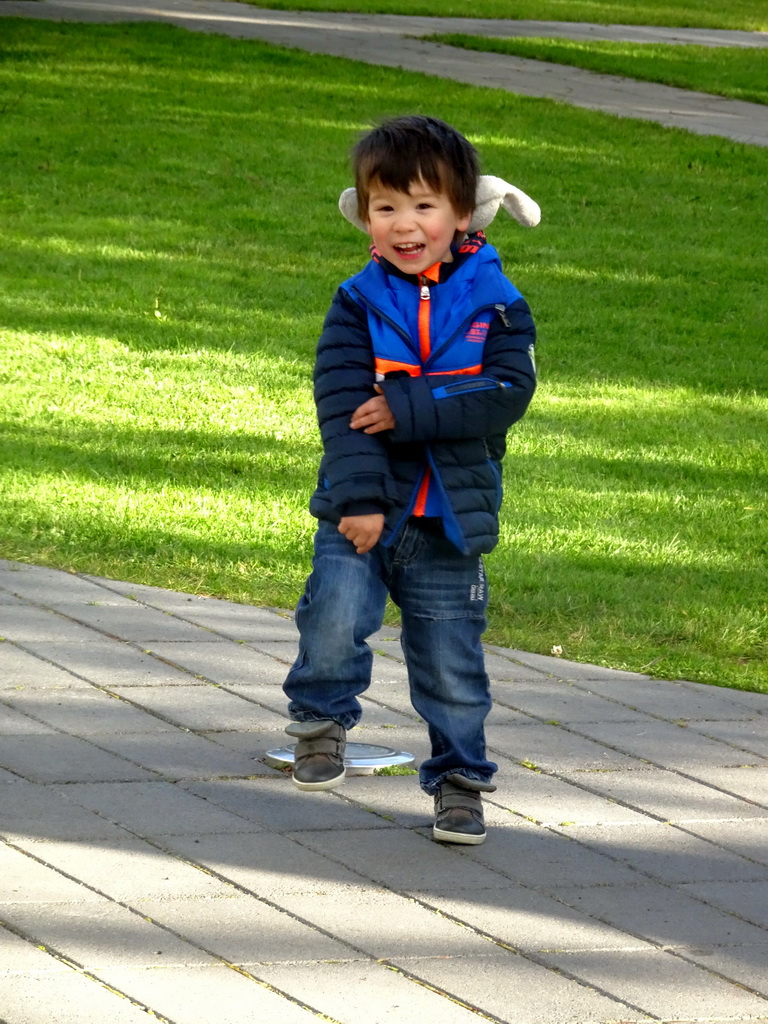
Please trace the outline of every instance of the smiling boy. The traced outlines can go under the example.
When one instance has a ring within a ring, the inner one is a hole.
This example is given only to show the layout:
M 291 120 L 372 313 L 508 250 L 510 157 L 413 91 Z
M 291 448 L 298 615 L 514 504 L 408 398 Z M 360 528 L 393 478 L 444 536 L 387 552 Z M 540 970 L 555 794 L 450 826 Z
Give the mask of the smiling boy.
M 310 512 L 319 520 L 311 575 L 296 611 L 300 652 L 284 684 L 293 721 L 286 730 L 297 739 L 293 780 L 303 790 L 327 790 L 343 783 L 346 734 L 361 718 L 360 696 L 371 683 L 372 653 L 365 640 L 381 627 L 388 593 L 399 608 L 412 705 L 428 727 L 432 755 L 419 766 L 421 787 L 435 798 L 435 840 L 476 845 L 486 838 L 480 793 L 494 791 L 491 779 L 498 767 L 486 755 L 484 721 L 492 705 L 482 648 L 488 592 L 482 556 L 496 546 L 506 432 L 525 412 L 535 389 L 534 326 L 527 303 L 502 273 L 498 257 L 481 232 L 470 233 L 478 192 L 478 160 L 472 145 L 458 132 L 438 119 L 409 115 L 386 122 L 365 135 L 352 152 L 356 181 L 355 208 L 342 204 L 344 214 L 370 234 L 372 259 L 365 268 L 340 286 L 325 321 L 315 364 L 315 397 L 324 451 Z

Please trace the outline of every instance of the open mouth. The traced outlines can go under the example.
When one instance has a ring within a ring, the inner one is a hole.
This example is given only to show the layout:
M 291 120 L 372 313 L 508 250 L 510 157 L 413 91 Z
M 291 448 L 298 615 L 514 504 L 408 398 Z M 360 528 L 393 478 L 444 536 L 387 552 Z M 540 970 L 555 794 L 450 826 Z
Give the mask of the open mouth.
M 419 256 L 424 250 L 426 246 L 422 243 L 404 243 L 393 246 L 395 250 L 402 258 L 413 258 Z

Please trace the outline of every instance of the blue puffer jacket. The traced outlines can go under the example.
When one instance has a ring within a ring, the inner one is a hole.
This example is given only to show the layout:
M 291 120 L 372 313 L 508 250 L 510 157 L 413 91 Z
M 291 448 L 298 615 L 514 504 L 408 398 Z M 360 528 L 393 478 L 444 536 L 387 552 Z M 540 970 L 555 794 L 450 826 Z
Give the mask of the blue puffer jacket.
M 471 236 L 455 254 L 454 262 L 441 264 L 437 284 L 402 274 L 379 256 L 340 287 L 329 310 L 318 346 L 315 370 L 315 397 L 324 449 L 316 490 L 309 505 L 315 517 L 336 522 L 343 516 L 383 511 L 387 521 L 381 544 L 391 544 L 413 509 L 428 466 L 429 492 L 425 513 L 442 517 L 446 535 L 463 554 L 490 552 L 498 540 L 498 513 L 501 501 L 501 461 L 506 451 L 506 430 L 525 413 L 535 388 L 534 342 L 535 330 L 527 304 L 503 274 L 497 252 L 479 235 Z M 349 419 L 356 408 L 373 396 L 377 374 L 396 423 L 394 430 L 371 435 L 349 429 Z M 422 284 L 429 284 L 431 355 L 422 362 L 419 344 L 419 311 Z

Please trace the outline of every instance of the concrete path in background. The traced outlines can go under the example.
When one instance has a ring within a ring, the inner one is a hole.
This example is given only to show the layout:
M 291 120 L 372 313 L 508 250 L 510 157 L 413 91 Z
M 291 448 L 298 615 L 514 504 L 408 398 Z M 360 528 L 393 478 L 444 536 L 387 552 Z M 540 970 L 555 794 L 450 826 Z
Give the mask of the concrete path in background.
M 296 631 L 289 613 L 0 561 L 0 948 L 0 1018 L 8 1024 L 265 1024 L 434 1024 L 574 1024 L 671 1020 L 768 1021 L 768 698 L 762 695 L 645 677 L 506 649 L 488 648 L 495 703 L 487 731 L 500 786 L 486 801 L 490 837 L 482 847 L 453 848 L 430 840 L 431 804 L 412 776 L 355 776 L 333 793 L 305 794 L 263 757 L 286 741 L 282 679 L 296 652 Z M 397 630 L 385 630 L 374 639 L 375 669 L 362 723 L 350 738 L 428 755 L 425 728 L 410 708 Z
M 419 36 L 455 31 L 492 35 L 541 35 L 557 37 L 764 47 L 768 44 L 768 33 L 729 32 L 697 29 L 668 29 L 564 23 L 369 15 L 340 13 L 271 11 L 225 0 L 0 0 L 0 14 L 52 19 L 106 22 L 130 20 L 159 20 L 193 30 L 261 40 L 318 53 L 355 59 L 373 65 L 403 68 L 469 84 L 497 88 L 525 96 L 547 98 L 624 117 L 653 121 L 704 135 L 718 135 L 737 141 L 768 147 L 768 106 L 749 103 L 537 61 L 498 54 L 467 51 L 422 40 Z

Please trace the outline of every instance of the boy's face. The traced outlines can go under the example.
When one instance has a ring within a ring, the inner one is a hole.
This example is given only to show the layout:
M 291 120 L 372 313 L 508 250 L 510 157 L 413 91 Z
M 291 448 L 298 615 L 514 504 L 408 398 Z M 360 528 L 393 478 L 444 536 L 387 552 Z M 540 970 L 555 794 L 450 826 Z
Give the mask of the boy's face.
M 471 218 L 470 214 L 458 216 L 446 194 L 434 191 L 422 180 L 411 183 L 408 194 L 384 186 L 378 181 L 372 182 L 369 195 L 367 229 L 377 250 L 390 262 L 405 273 L 419 275 L 438 262 L 448 262 L 452 260 L 451 246 L 456 232 L 465 233 Z

